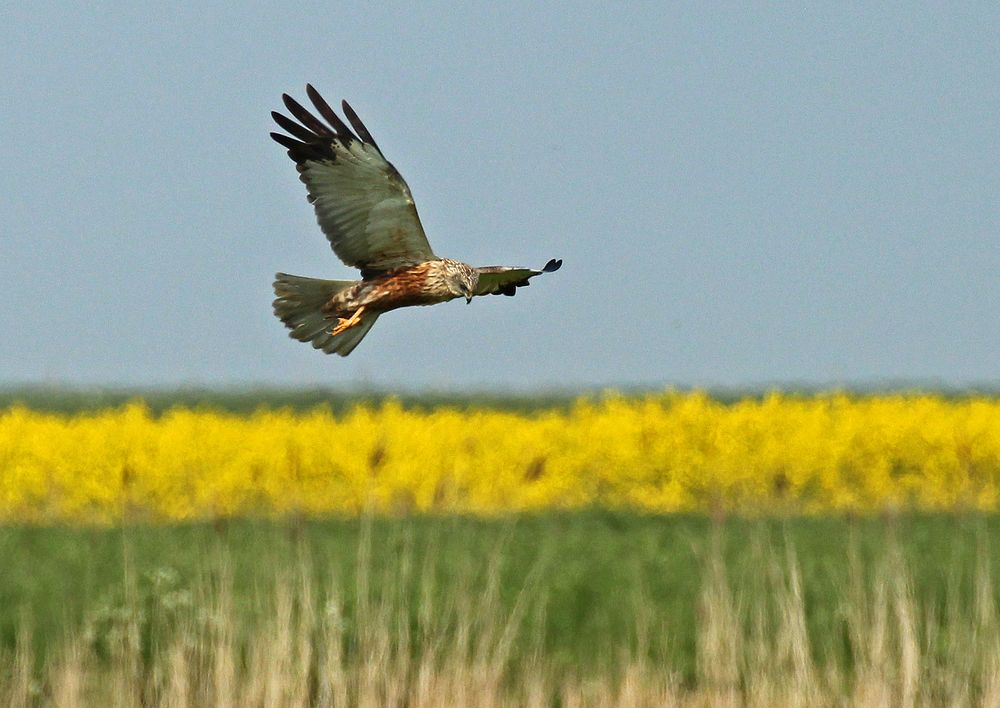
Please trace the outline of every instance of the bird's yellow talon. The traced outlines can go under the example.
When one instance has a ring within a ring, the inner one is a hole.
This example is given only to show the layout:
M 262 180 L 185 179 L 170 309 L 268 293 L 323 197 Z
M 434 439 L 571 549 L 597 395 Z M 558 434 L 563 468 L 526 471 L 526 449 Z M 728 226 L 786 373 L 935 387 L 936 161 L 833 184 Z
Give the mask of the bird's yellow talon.
M 361 322 L 361 316 L 365 308 L 362 306 L 349 318 L 339 318 L 336 326 L 331 331 L 330 335 L 335 336 L 352 327 L 355 326 Z

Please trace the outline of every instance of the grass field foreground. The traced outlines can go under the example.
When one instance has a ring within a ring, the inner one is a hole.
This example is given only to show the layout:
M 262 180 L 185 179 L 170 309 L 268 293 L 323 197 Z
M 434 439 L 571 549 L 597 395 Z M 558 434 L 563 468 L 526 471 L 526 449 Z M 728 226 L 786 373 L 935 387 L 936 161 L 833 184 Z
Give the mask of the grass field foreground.
M 703 517 L 647 517 L 594 512 L 503 521 L 428 519 L 147 527 L 99 530 L 8 528 L 3 534 L 8 575 L 0 579 L 5 650 L 0 655 L 0 701 L 5 705 L 291 706 L 472 705 L 993 705 L 1000 699 L 1000 619 L 995 582 L 1000 525 L 994 517 L 903 517 L 886 521 L 837 519 L 711 522 Z

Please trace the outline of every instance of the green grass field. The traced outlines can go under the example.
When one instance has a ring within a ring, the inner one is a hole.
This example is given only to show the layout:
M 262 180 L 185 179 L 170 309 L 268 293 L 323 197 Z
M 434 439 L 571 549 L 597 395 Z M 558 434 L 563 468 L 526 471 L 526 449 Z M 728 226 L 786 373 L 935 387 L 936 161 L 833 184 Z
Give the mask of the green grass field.
M 974 623 L 984 579 L 991 595 L 1000 561 L 1000 518 L 989 516 L 906 516 L 890 519 L 803 518 L 712 521 L 704 517 L 663 517 L 594 511 L 491 520 L 456 517 L 267 522 L 104 528 L 0 528 L 0 644 L 8 657 L 29 635 L 36 668 L 49 665 L 70 637 L 80 637 L 97 662 L 111 660 L 115 633 L 130 616 L 145 662 L 160 651 L 167 637 L 226 586 L 237 636 L 251 637 L 269 622 L 276 592 L 308 578 L 306 595 L 319 611 L 335 596 L 345 649 L 361 646 L 374 606 L 395 635 L 408 637 L 414 652 L 433 614 L 438 639 L 455 635 L 483 602 L 489 621 L 515 632 L 503 662 L 514 672 L 541 656 L 551 676 L 601 674 L 631 657 L 665 668 L 678 686 L 700 686 L 705 677 L 706 598 L 719 591 L 736 614 L 729 619 L 752 635 L 753 613 L 762 611 L 778 632 L 782 609 L 775 599 L 788 595 L 790 578 L 799 577 L 801 613 L 813 662 L 851 672 L 859 657 L 852 642 L 851 607 L 861 587 L 873 612 L 883 580 L 905 585 L 915 617 L 934 618 L 942 625 L 915 630 L 926 657 L 934 655 L 947 622 Z

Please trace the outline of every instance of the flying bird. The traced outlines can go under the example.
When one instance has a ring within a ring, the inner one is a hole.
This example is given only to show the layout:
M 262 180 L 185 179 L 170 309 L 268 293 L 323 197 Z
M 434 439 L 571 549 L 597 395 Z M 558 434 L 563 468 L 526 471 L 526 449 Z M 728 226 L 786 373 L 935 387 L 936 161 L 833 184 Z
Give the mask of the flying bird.
M 288 151 L 306 188 L 320 227 L 341 261 L 360 270 L 361 280 L 324 280 L 280 273 L 276 274 L 274 312 L 290 330 L 290 336 L 325 352 L 346 356 L 356 348 L 382 313 L 403 307 L 436 304 L 460 297 L 470 303 L 474 296 L 496 294 L 512 296 L 534 276 L 558 270 L 563 261 L 551 259 L 541 269 L 501 266 L 474 267 L 460 261 L 438 257 L 433 252 L 422 227 L 409 187 L 394 166 L 388 162 L 365 126 L 346 100 L 341 104 L 350 128 L 310 84 L 305 91 L 322 120 L 285 93 L 282 97 L 285 106 L 295 120 L 275 111 L 270 115 L 287 134 L 272 132 L 271 137 Z

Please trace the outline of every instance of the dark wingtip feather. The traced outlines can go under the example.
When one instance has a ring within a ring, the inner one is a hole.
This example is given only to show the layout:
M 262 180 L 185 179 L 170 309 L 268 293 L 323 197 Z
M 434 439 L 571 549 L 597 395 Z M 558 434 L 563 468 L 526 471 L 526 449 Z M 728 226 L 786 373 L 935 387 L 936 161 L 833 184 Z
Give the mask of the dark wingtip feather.
M 306 127 L 318 136 L 331 138 L 335 136 L 334 132 L 288 94 L 282 94 L 283 102 L 288 111 Z
M 304 146 L 302 143 L 295 139 L 283 134 L 275 132 L 268 133 L 271 138 L 283 146 L 291 150 L 297 149 Z
M 287 148 L 289 157 L 297 163 L 301 163 L 306 160 L 316 160 L 333 159 L 333 155 L 328 146 L 325 146 L 319 143 L 304 143 L 281 133 L 271 132 L 270 137 L 283 146 Z
M 271 111 L 271 118 L 284 130 L 291 134 L 298 139 L 305 142 L 310 142 L 316 140 L 317 136 L 301 125 L 290 119 L 284 115 L 276 111 Z
M 343 111 L 354 129 L 364 142 L 369 144 L 376 148 L 381 154 L 381 151 L 370 133 L 357 114 L 346 100 L 342 100 L 342 105 Z
M 358 139 L 319 93 L 311 84 L 306 84 L 306 90 L 307 96 L 320 113 L 333 127 L 341 140 L 347 142 Z

